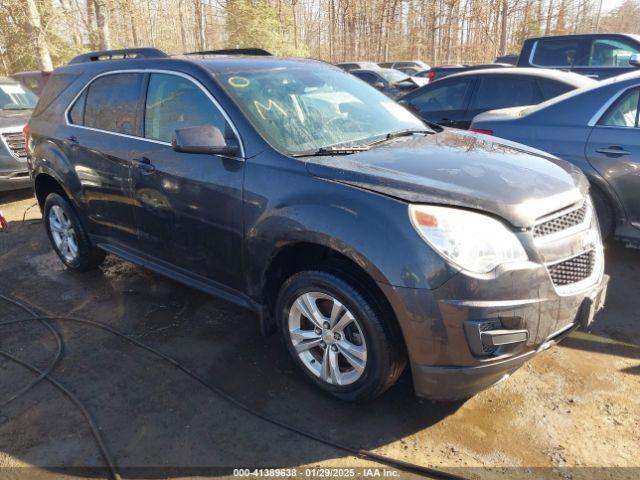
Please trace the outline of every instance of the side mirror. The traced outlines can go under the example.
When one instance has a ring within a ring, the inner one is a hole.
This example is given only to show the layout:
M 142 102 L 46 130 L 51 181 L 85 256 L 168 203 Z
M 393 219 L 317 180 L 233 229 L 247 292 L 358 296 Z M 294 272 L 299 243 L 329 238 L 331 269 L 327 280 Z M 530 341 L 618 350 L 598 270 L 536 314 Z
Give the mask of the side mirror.
M 213 154 L 218 155 L 236 155 L 239 150 L 239 146 L 235 144 L 229 144 L 225 139 L 220 129 L 211 125 L 202 125 L 179 129 L 174 132 L 172 143 L 172 147 L 176 152 L 191 153 Z
M 640 67 L 640 54 L 636 53 L 637 54 L 632 54 L 630 58 L 629 59 L 629 64 L 634 67 Z
M 385 88 L 385 84 L 382 82 L 377 82 L 373 84 L 373 87 L 379 90 L 384 90 Z

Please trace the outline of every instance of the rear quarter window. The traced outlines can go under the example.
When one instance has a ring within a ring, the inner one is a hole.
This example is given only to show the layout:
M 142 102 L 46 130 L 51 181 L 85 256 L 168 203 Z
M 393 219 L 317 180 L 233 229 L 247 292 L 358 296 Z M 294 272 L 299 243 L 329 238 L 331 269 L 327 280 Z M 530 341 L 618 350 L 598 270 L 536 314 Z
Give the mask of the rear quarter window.
M 54 73 L 48 80 L 39 98 L 39 100 L 31 116 L 36 117 L 42 114 L 78 76 L 77 74 L 61 73 Z

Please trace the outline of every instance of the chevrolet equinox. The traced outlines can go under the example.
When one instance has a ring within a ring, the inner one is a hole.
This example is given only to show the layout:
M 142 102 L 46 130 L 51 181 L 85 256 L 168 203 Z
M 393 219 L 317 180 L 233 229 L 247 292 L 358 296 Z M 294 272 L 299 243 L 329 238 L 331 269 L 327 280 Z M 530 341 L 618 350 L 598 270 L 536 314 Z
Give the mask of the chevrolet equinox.
M 603 274 L 603 248 L 585 176 L 572 165 L 544 153 L 508 141 L 428 125 L 372 87 L 340 69 L 318 61 L 242 55 L 237 52 L 170 57 L 152 48 L 82 54 L 53 73 L 24 132 L 33 186 L 53 248 L 68 269 L 82 271 L 98 267 L 108 252 L 257 312 L 262 333 L 278 331 L 298 368 L 319 388 L 343 400 L 371 400 L 395 383 L 408 362 L 418 396 L 441 400 L 466 398 L 504 379 L 535 354 L 557 342 L 575 328 L 588 325 L 604 302 L 608 276 Z

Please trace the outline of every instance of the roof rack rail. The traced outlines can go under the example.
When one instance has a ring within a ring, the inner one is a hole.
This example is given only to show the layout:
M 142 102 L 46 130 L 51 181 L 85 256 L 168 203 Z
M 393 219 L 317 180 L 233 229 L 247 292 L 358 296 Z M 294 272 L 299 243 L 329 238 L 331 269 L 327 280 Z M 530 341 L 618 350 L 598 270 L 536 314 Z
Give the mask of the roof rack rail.
M 69 63 L 72 64 L 97 61 L 121 59 L 142 58 L 159 58 L 168 57 L 167 53 L 155 48 L 132 48 L 128 49 L 110 50 L 97 51 L 79 55 L 73 58 Z
M 215 50 L 197 51 L 186 53 L 184 55 L 238 55 L 261 56 L 273 56 L 273 54 L 266 50 L 258 48 L 236 48 L 232 49 L 223 49 Z

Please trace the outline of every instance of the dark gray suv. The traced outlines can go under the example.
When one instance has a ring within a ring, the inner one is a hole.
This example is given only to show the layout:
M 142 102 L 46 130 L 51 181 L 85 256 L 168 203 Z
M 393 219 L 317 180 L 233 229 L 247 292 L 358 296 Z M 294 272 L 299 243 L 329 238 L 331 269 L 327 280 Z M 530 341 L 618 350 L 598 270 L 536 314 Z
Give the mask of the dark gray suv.
M 30 181 L 27 166 L 27 158 L 22 131 L 29 118 L 37 100 L 37 96 L 22 86 L 18 81 L 5 77 L 0 77 L 0 191 L 12 190 L 30 187 Z
M 300 371 L 321 389 L 341 399 L 359 401 L 373 398 L 392 386 L 409 362 L 417 395 L 435 399 L 465 398 L 507 377 L 533 355 L 555 343 L 580 325 L 587 326 L 604 303 L 607 278 L 603 273 L 603 250 L 584 175 L 570 164 L 510 142 L 428 126 L 386 96 L 336 67 L 310 60 L 226 55 L 168 56 L 156 49 L 86 54 L 54 72 L 26 130 L 33 185 L 53 247 L 68 268 L 79 271 L 98 267 L 106 251 L 257 312 L 263 332 L 278 331 Z M 135 58 L 113 60 L 117 54 Z

